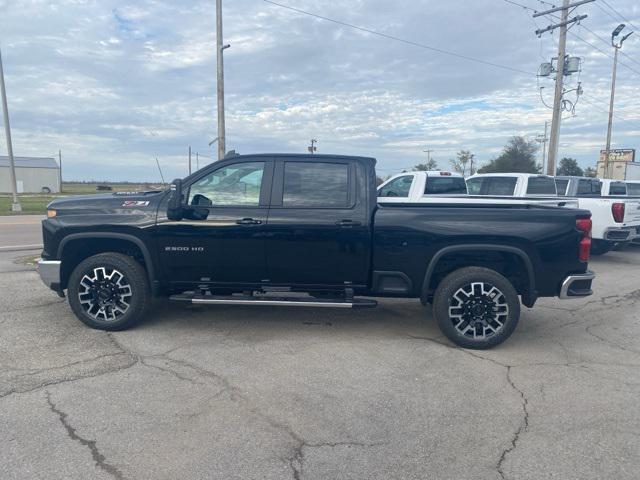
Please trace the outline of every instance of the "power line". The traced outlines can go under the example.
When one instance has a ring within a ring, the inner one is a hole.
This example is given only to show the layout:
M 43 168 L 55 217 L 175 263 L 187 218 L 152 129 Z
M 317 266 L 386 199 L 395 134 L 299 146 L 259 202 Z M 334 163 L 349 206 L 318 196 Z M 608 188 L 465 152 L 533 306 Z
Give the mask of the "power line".
M 616 14 L 631 27 L 637 30 L 640 30 L 630 21 L 614 8 L 605 0 L 599 0 L 612 11 Z
M 581 37 L 577 34 L 569 30 L 568 33 L 575 37 L 579 40 L 597 50 L 610 58 L 613 58 L 611 54 L 601 49 L 595 45 Z M 640 71 L 621 61 L 619 61 L 620 65 L 624 66 L 628 69 L 639 75 L 640 75 Z
M 531 76 L 535 75 L 534 73 L 476 58 L 450 51 L 394 36 L 384 33 L 331 18 L 272 1 L 273 0 L 263 0 L 263 2 L 292 11 L 336 24 L 378 36 L 395 41 L 432 51 L 485 65 Z
M 532 8 L 516 2 L 511 0 L 502 0 L 505 2 L 521 8 L 525 10 L 527 10 L 531 11 L 535 13 L 538 11 Z
M 612 46 L 611 45 L 610 41 L 607 40 L 597 34 L 597 33 L 590 29 L 585 25 L 581 24 L 581 28 L 583 28 L 589 32 L 608 46 Z M 638 64 L 640 67 L 640 62 L 638 61 L 630 55 L 625 52 L 621 50 L 620 51 L 619 53 L 623 55 L 633 62 Z

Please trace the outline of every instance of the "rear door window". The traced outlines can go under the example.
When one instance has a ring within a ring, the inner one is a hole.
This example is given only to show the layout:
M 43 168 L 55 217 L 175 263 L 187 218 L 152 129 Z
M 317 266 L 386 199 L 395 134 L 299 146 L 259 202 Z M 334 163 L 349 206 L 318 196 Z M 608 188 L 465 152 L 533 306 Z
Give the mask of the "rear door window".
M 313 162 L 297 162 L 287 161 L 284 165 L 283 207 L 309 207 L 346 208 L 351 206 L 349 182 L 349 164 L 345 163 Z
M 569 181 L 565 179 L 556 179 L 555 181 L 557 193 L 558 196 L 566 196 L 566 192 Z
M 502 196 L 513 196 L 515 189 L 517 178 L 515 177 L 492 177 L 489 182 L 487 186 L 485 195 Z
M 411 185 L 413 181 L 414 175 L 406 175 L 395 178 L 385 185 L 378 190 L 378 197 L 408 197 L 410 192 Z
M 556 183 L 552 177 L 542 176 L 537 177 L 530 177 L 528 178 L 526 195 L 549 195 L 556 196 Z
M 440 177 L 428 177 L 425 186 L 425 194 L 430 195 L 446 194 L 451 195 L 463 195 L 467 194 L 467 188 L 464 179 L 459 177 L 438 176 Z

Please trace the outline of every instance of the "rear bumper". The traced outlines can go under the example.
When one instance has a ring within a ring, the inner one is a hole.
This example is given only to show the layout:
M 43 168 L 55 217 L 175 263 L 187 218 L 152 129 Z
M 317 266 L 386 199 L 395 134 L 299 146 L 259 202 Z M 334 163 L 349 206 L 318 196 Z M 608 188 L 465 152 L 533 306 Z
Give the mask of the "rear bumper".
M 630 241 L 639 236 L 636 227 L 620 227 L 616 228 L 610 228 L 605 231 L 603 236 L 604 240 L 615 242 L 625 242 Z
M 36 268 L 44 284 L 52 290 L 59 291 L 60 287 L 60 279 L 61 261 L 55 260 L 47 260 L 39 259 Z
M 588 271 L 581 274 L 568 275 L 562 283 L 559 295 L 559 298 L 564 299 L 576 298 L 589 296 L 593 293 L 591 286 L 592 282 L 595 277 L 595 273 Z

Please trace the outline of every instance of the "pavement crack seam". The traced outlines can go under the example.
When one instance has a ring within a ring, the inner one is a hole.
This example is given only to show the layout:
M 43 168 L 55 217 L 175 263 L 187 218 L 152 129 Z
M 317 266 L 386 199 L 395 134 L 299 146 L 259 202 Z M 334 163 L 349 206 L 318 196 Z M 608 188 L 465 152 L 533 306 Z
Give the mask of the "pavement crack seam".
M 88 447 L 97 467 L 98 467 L 118 480 L 124 480 L 125 478 L 123 474 L 114 466 L 106 462 L 105 456 L 99 452 L 95 440 L 88 440 L 78 435 L 77 430 L 68 423 L 68 414 L 56 407 L 51 398 L 50 392 L 46 391 L 46 397 L 50 410 L 57 415 L 61 423 L 66 430 L 68 437 L 84 446 Z
M 588 326 L 585 329 L 586 333 L 609 346 L 613 348 L 625 351 L 636 354 L 640 353 L 640 352 L 635 350 L 624 347 L 612 341 L 594 333 L 590 330 L 593 328 L 601 325 L 601 323 Z
M 516 386 L 511 378 L 511 368 L 510 365 L 507 369 L 506 378 L 511 387 L 521 396 L 522 400 L 523 420 L 511 440 L 510 446 L 503 451 L 496 466 L 496 468 L 500 476 L 503 480 L 506 478 L 503 469 L 503 464 L 507 455 L 515 450 L 521 434 L 527 430 L 529 426 L 529 422 L 528 401 L 523 391 Z

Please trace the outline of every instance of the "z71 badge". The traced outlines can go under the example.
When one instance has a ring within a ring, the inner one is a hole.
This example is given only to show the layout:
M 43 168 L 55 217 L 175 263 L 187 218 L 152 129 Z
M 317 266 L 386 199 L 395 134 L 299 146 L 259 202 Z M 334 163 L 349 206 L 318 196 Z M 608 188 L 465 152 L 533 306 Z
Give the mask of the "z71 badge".
M 148 206 L 150 202 L 148 201 L 144 201 L 128 200 L 123 202 L 122 206 L 125 207 L 141 207 Z

